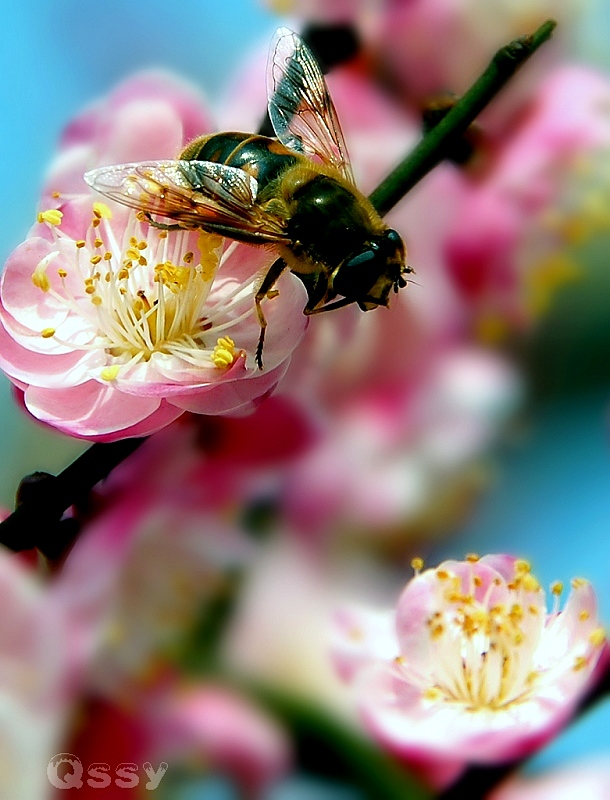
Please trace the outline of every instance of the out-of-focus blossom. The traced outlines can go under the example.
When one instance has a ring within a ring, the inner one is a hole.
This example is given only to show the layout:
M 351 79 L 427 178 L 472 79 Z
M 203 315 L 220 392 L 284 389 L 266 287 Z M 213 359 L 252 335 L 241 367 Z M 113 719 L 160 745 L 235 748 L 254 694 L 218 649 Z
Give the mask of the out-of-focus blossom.
M 68 620 L 61 607 L 47 597 L 32 575 L 6 552 L 0 552 L 0 602 L 2 606 L 2 624 L 0 628 L 0 796 L 20 800 L 43 797 L 48 786 L 46 772 L 48 758 L 56 752 L 64 730 L 68 705 L 71 695 L 71 637 Z
M 349 694 L 334 672 L 327 655 L 327 636 L 328 620 L 337 601 L 338 572 L 300 539 L 285 534 L 271 543 L 251 565 L 223 646 L 223 656 L 232 669 L 255 680 L 326 706 L 350 719 L 353 715 Z
M 264 790 L 285 773 L 290 765 L 290 750 L 286 733 L 257 707 L 226 687 L 209 683 L 191 687 L 183 686 L 161 701 L 154 710 L 149 725 L 156 735 L 152 753 L 167 763 L 181 763 L 197 758 L 208 769 L 228 776 L 246 792 L 248 797 L 264 797 Z
M 501 359 L 473 348 L 447 347 L 402 386 L 364 390 L 331 412 L 328 418 L 328 428 L 317 444 L 285 471 L 284 508 L 291 520 L 308 533 L 326 527 L 335 534 L 342 528 L 361 530 L 369 528 L 378 532 L 417 520 L 455 480 L 458 472 L 464 477 L 484 447 L 491 442 L 504 421 L 517 405 L 521 392 L 519 379 L 515 371 Z
M 487 167 L 482 173 L 464 176 L 463 193 L 451 223 L 443 234 L 444 252 L 449 272 L 470 308 L 483 335 L 494 321 L 518 328 L 546 311 L 556 287 L 582 276 L 575 249 L 609 227 L 610 217 L 602 211 L 607 205 L 610 185 L 593 165 L 606 162 L 610 148 L 610 84 L 604 77 L 584 68 L 564 67 L 555 71 L 539 84 L 520 122 L 505 136 L 496 142 Z
M 554 41 L 568 31 L 582 2 L 578 0 L 499 0 L 491 4 L 483 0 L 356 0 L 266 0 L 274 11 L 317 23 L 354 25 L 368 57 L 388 79 L 391 86 L 416 103 L 434 94 L 448 90 L 463 93 L 487 64 L 495 50 L 513 39 L 532 32 L 547 19 L 554 18 L 560 23 Z
M 148 226 L 135 212 L 99 202 L 81 180 L 80 187 L 71 187 L 75 165 L 90 167 L 100 163 L 85 160 L 97 156 L 96 144 L 110 162 L 120 160 L 126 149 L 135 161 L 150 155 L 144 130 L 153 123 L 150 110 L 152 84 L 136 80 L 134 90 L 121 89 L 121 101 L 107 102 L 107 113 L 116 112 L 115 125 L 95 126 L 96 113 L 66 136 L 69 168 L 62 162 L 52 172 L 35 228 L 9 258 L 2 278 L 0 318 L 0 365 L 23 393 L 25 407 L 38 419 L 74 436 L 104 441 L 153 433 L 187 411 L 212 414 L 244 413 L 275 387 L 304 331 L 305 290 L 300 281 L 288 273 L 278 283 L 279 295 L 267 304 L 266 314 L 269 324 L 264 351 L 265 371 L 257 370 L 254 359 L 260 331 L 253 300 L 260 274 L 272 263 L 274 256 L 261 248 L 225 243 L 220 237 L 202 232 L 165 232 Z M 182 105 L 178 102 L 163 142 L 155 126 L 156 152 L 165 157 L 175 157 Z M 141 155 L 130 136 L 139 129 L 143 145 Z M 159 102 L 166 106 L 167 85 L 161 83 Z
M 418 574 L 405 587 L 396 609 L 394 658 L 388 658 L 387 632 L 383 632 L 379 616 L 369 631 L 370 615 L 359 615 L 357 609 L 338 617 L 335 629 L 337 666 L 342 674 L 354 683 L 358 704 L 366 726 L 381 743 L 416 768 L 435 786 L 447 785 L 470 763 L 495 763 L 526 755 L 553 736 L 566 723 L 583 691 L 591 684 L 592 676 L 606 640 L 597 615 L 595 595 L 589 583 L 579 578 L 572 581 L 572 592 L 562 611 L 556 606 L 548 613 L 543 590 L 525 562 L 508 556 L 496 555 L 462 562 L 448 561 Z M 552 585 L 556 598 L 561 592 L 560 584 Z
M 488 800 L 572 800 L 576 797 L 584 797 L 588 800 L 606 800 L 610 795 L 610 768 L 606 762 L 596 761 L 585 763 L 576 764 L 559 769 L 551 773 L 532 777 L 519 777 L 513 778 L 504 783 L 489 796 Z
M 220 771 L 255 795 L 288 768 L 290 747 L 283 731 L 231 688 L 218 686 L 205 674 L 210 665 L 203 657 L 199 681 L 193 672 L 187 682 L 181 669 L 192 644 L 197 648 L 201 624 L 214 626 L 217 598 L 231 598 L 240 574 L 255 556 L 253 542 L 235 525 L 242 491 L 247 495 L 248 457 L 254 455 L 255 474 L 265 458 L 249 451 L 252 437 L 248 438 L 240 461 L 238 432 L 246 420 L 223 420 L 216 438 L 194 416 L 178 421 L 145 443 L 94 497 L 95 510 L 50 590 L 56 604 L 66 608 L 80 635 L 71 648 L 88 656 L 80 659 L 78 688 L 83 712 L 80 726 L 62 748 L 85 760 L 166 763 Z M 273 449 L 279 461 L 295 445 L 294 433 Z M 110 718 L 118 733 L 110 742 L 100 740 L 99 732 Z M 269 401 L 282 430 L 284 400 L 275 397 Z M 273 439 L 259 407 L 252 418 Z M 212 479 L 215 459 L 220 473 Z M 237 436 L 231 436 L 231 425 L 238 426 Z

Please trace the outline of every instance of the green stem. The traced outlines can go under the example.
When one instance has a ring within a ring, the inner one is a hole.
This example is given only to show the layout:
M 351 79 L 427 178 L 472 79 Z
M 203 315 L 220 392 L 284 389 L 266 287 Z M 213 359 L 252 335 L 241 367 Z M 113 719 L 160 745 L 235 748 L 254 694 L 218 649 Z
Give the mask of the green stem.
M 556 25 L 555 20 L 548 20 L 532 34 L 518 39 L 503 47 L 495 54 L 486 70 L 444 118 L 422 139 L 418 145 L 384 181 L 373 191 L 369 199 L 382 217 L 432 169 L 439 163 L 457 142 L 477 116 L 505 85 L 515 72 L 551 35 Z

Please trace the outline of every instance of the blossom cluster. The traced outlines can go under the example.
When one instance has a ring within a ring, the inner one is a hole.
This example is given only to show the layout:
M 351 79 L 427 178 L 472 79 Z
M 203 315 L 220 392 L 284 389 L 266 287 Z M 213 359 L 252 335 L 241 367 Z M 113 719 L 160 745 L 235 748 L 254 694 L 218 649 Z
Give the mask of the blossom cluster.
M 99 442 L 151 437 L 67 516 L 80 535 L 46 575 L 0 550 L 0 591 L 9 615 L 0 629 L 0 739 L 8 767 L 0 778 L 0 792 L 18 800 L 45 797 L 45 767 L 54 754 L 73 753 L 84 762 L 169 764 L 167 796 L 179 796 L 184 776 L 225 775 L 245 797 L 264 797 L 302 758 L 293 695 L 368 738 L 358 746 L 379 748 L 390 768 L 443 791 L 473 765 L 494 765 L 530 755 L 559 733 L 609 662 L 595 591 L 580 577 L 561 608 L 562 585 L 552 584 L 550 604 L 528 561 L 504 554 L 445 561 L 430 570 L 414 558 L 415 575 L 403 589 L 404 569 L 414 549 L 458 530 L 494 474 L 488 467 L 528 388 L 515 346 L 550 308 L 562 285 L 582 277 L 581 250 L 610 223 L 605 207 L 610 175 L 594 165 L 610 163 L 610 81 L 586 68 L 562 64 L 553 56 L 527 81 L 516 80 L 467 136 L 463 157 L 445 161 L 387 217 L 406 242 L 414 280 L 384 307 L 364 314 L 354 306 L 307 319 L 307 288 L 287 269 L 262 302 L 267 323 L 262 369 L 257 359 L 261 328 L 254 297 L 278 253 L 199 229 L 165 230 L 144 214 L 94 194 L 82 176 L 98 166 L 173 159 L 195 137 L 217 129 L 256 130 L 265 104 L 262 62 L 248 66 L 212 119 L 200 94 L 177 78 L 155 71 L 131 77 L 69 124 L 44 183 L 35 224 L 6 262 L 0 285 L 0 364 L 25 410 L 38 421 L 72 437 Z M 523 29 L 524 4 L 505 0 L 491 27 L 485 2 L 321 3 L 304 1 L 290 4 L 304 18 L 353 24 L 363 40 L 360 54 L 327 77 L 361 189 L 369 193 L 419 138 L 422 106 L 441 87 L 466 88 L 476 62 Z M 545 783 L 518 778 L 495 791 L 492 798 L 543 797 Z M 542 0 L 527 10 L 528 28 L 550 5 Z M 608 770 L 600 769 L 590 784 L 603 792 Z

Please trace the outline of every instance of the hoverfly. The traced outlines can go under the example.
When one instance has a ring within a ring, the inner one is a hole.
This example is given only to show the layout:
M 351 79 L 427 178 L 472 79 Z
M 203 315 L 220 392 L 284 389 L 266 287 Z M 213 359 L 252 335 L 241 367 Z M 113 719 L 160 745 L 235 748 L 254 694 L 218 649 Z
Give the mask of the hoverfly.
M 273 246 L 280 256 L 267 271 L 254 298 L 261 330 L 255 361 L 261 370 L 266 323 L 261 301 L 274 295 L 273 286 L 286 267 L 303 280 L 309 296 L 303 313 L 312 315 L 356 303 L 364 311 L 388 303 L 390 292 L 406 286 L 405 249 L 399 233 L 385 225 L 367 198 L 356 188 L 339 122 L 320 67 L 308 47 L 298 35 L 285 28 L 278 29 L 271 46 L 268 69 L 268 111 L 277 138 L 238 132 L 223 132 L 199 137 L 185 147 L 177 159 L 126 164 L 97 168 L 84 175 L 87 183 L 105 196 L 143 212 L 150 223 L 167 230 L 199 228 L 246 243 Z M 151 215 L 174 220 L 174 224 L 161 223 Z

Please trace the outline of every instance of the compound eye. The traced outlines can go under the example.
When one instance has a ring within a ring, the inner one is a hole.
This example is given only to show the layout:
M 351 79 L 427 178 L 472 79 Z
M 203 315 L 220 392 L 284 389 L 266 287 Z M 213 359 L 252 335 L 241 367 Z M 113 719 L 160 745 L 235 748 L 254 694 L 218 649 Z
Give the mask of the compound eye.
M 372 248 L 363 251 L 346 262 L 345 267 L 351 268 L 361 266 L 369 263 L 376 259 L 377 255 L 377 248 Z
M 387 239 L 389 242 L 397 247 L 401 247 L 403 243 L 402 244 L 402 239 L 398 232 L 393 229 L 389 229 L 387 232 Z

